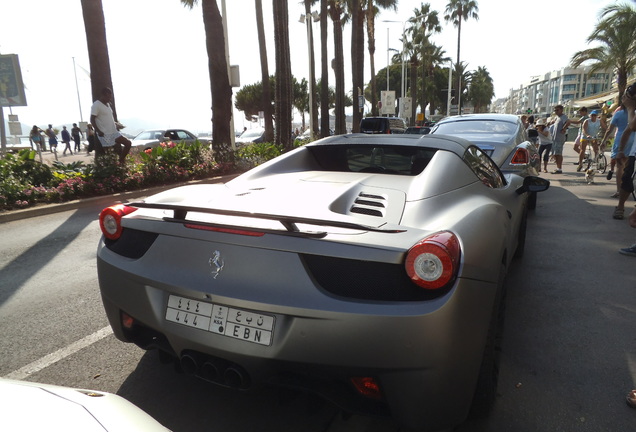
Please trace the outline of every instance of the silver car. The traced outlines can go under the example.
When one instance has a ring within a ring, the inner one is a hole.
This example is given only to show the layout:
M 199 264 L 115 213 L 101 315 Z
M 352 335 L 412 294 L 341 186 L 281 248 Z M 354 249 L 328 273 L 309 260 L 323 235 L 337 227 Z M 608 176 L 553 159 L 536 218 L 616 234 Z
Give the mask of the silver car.
M 462 422 L 471 410 L 485 412 L 495 396 L 503 280 L 513 257 L 522 255 L 525 239 L 528 192 L 548 189 L 548 180 L 502 173 L 486 152 L 462 138 L 437 135 L 378 135 L 356 134 L 328 137 L 286 153 L 224 184 L 186 186 L 163 192 L 142 201 L 108 207 L 99 215 L 103 234 L 97 253 L 98 276 L 105 310 L 116 337 L 146 349 L 159 349 L 164 358 L 175 358 L 184 371 L 220 385 L 242 389 L 269 384 L 298 388 L 321 394 L 347 411 L 392 416 L 398 424 L 428 430 L 447 428 Z
M 146 130 L 138 134 L 132 141 L 132 149 L 144 150 L 158 147 L 161 143 L 169 141 L 176 143 L 184 142 L 188 144 L 192 144 L 198 141 L 198 138 L 192 133 L 183 129 L 169 129 L 165 130 Z
M 436 124 L 430 133 L 458 136 L 474 143 L 489 155 L 498 165 L 503 172 L 513 172 L 523 176 L 537 176 L 540 170 L 540 163 L 537 146 L 528 137 L 526 131 L 520 119 L 516 115 L 502 114 L 471 114 L 447 117 Z M 532 210 L 536 207 L 536 194 L 531 194 L 529 206 Z

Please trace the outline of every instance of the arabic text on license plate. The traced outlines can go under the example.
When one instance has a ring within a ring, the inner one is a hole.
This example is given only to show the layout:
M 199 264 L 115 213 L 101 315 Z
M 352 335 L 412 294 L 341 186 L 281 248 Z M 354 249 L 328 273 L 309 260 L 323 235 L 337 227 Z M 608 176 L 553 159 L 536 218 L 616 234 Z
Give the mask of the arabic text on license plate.
M 274 317 L 253 311 L 248 311 L 186 298 L 173 295 L 170 295 L 166 312 L 166 320 L 172 322 L 237 339 L 268 346 L 271 345 L 274 326 Z

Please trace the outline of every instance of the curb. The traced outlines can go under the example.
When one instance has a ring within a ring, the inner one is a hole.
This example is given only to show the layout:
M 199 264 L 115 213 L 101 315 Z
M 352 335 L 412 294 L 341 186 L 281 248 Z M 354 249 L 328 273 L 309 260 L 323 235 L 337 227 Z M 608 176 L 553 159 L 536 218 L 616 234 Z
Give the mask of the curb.
M 160 192 L 182 186 L 201 184 L 225 183 L 241 174 L 229 174 L 231 175 L 219 176 L 206 179 L 189 181 L 150 188 L 131 191 L 76 200 L 55 204 L 43 204 L 23 209 L 6 211 L 0 214 L 0 224 L 8 222 L 77 209 L 102 203 L 106 206 L 128 201 L 133 198 L 153 195 Z

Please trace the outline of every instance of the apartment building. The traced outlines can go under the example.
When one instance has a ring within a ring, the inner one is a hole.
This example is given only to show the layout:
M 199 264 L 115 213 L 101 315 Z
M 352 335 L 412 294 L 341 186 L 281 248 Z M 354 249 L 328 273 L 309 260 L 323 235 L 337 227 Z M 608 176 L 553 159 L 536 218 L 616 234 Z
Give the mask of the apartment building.
M 544 74 L 546 75 L 532 77 L 530 81 L 522 85 L 517 89 L 511 89 L 508 99 L 493 104 L 493 109 L 503 113 L 520 114 L 531 113 L 537 116 L 544 116 L 550 114 L 554 106 L 560 104 L 564 106 L 566 114 L 570 114 L 580 106 L 578 101 L 609 92 L 615 82 L 615 74 L 611 71 L 602 71 L 589 74 L 590 67 L 583 67 L 579 68 L 564 68 Z

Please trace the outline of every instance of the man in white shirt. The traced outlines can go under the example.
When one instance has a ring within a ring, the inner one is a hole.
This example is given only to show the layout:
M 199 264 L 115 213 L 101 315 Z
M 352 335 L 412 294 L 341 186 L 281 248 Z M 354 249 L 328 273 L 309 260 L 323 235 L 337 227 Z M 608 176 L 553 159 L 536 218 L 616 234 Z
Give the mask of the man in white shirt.
M 132 142 L 121 134 L 118 125 L 115 121 L 110 103 L 112 101 L 113 91 L 109 88 L 103 88 L 99 99 L 94 102 L 91 109 L 91 116 L 90 121 L 94 128 L 103 151 L 96 150 L 96 155 L 103 154 L 105 149 L 112 148 L 119 156 L 120 163 L 124 163 L 125 158 L 131 149 Z

